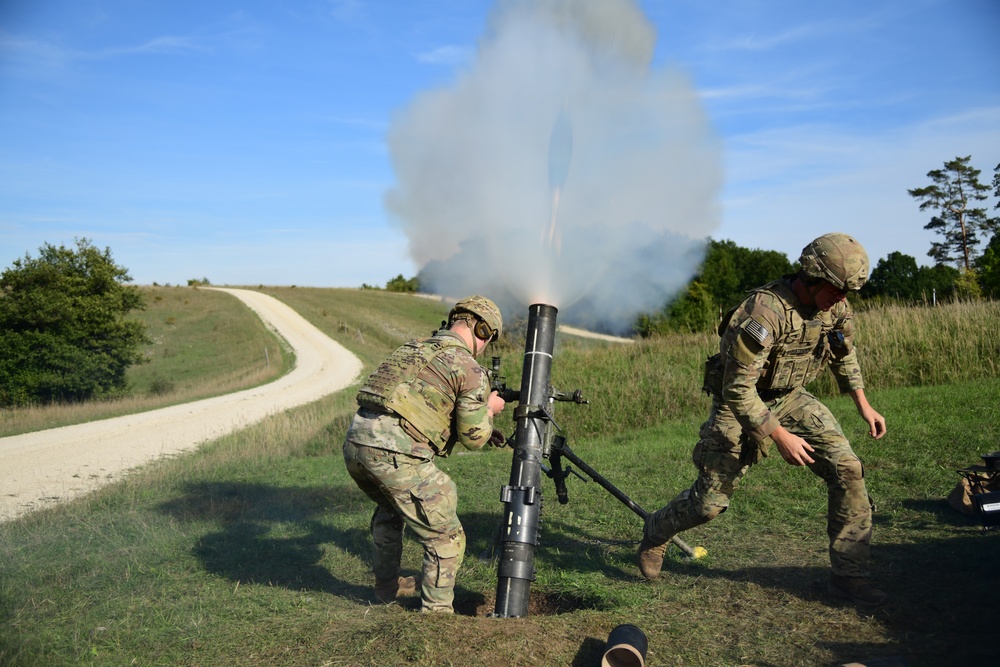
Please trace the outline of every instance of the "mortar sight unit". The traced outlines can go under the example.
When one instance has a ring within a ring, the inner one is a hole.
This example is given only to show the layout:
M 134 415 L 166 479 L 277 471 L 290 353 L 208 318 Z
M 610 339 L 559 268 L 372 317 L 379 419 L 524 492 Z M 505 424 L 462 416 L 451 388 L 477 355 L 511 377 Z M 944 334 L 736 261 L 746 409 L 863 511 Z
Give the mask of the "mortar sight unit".
M 570 461 L 616 498 L 645 520 L 648 513 L 576 455 L 557 431 L 562 430 L 553 418 L 553 404 L 558 401 L 587 404 L 580 389 L 564 393 L 553 388 L 550 383 L 556 325 L 557 309 L 552 305 L 534 304 L 529 309 L 520 390 L 509 389 L 500 373 L 501 357 L 493 357 L 489 372 L 491 388 L 507 401 L 519 403 L 514 411 L 515 434 L 506 441 L 514 450 L 509 483 L 501 489 L 501 497 L 504 507 L 495 550 L 499 554 L 497 594 L 493 616 L 502 618 L 527 616 L 530 586 L 535 577 L 534 556 L 538 541 L 542 500 L 541 477 L 542 473 L 554 480 L 558 500 L 562 505 L 569 502 L 566 479 L 571 473 L 586 482 L 585 478 L 568 466 L 562 467 L 563 458 Z M 695 557 L 695 552 L 678 537 L 671 541 L 690 557 Z M 547 459 L 551 465 L 542 464 Z
M 517 402 L 519 399 L 520 392 L 507 386 L 505 378 L 500 374 L 502 357 L 498 356 L 493 356 L 491 360 L 491 367 L 488 372 L 490 383 L 491 392 L 496 391 L 501 398 L 506 402 Z

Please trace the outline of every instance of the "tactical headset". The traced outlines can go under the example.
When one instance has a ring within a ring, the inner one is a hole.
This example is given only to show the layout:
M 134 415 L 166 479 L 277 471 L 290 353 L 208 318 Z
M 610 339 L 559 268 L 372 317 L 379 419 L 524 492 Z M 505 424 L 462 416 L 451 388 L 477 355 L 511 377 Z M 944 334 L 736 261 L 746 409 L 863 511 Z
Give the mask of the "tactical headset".
M 497 332 L 490 327 L 484 320 L 477 318 L 473 330 L 476 336 L 481 339 L 490 342 L 496 340 L 497 336 Z

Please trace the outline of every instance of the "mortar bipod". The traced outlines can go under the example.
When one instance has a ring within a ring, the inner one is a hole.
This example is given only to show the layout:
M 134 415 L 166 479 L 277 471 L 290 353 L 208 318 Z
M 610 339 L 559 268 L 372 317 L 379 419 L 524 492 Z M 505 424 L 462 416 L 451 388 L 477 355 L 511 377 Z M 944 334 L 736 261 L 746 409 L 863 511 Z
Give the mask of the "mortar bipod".
M 552 440 L 549 456 L 551 467 L 543 466 L 543 472 L 555 482 L 556 492 L 560 504 L 567 504 L 569 499 L 565 481 L 569 474 L 573 474 L 582 479 L 584 478 L 569 466 L 563 469 L 562 462 L 563 457 L 575 464 L 586 474 L 645 521 L 650 514 L 646 511 L 573 452 L 562 435 L 555 435 Z M 694 559 L 699 557 L 695 550 L 675 534 L 670 541 L 677 547 L 689 558 Z

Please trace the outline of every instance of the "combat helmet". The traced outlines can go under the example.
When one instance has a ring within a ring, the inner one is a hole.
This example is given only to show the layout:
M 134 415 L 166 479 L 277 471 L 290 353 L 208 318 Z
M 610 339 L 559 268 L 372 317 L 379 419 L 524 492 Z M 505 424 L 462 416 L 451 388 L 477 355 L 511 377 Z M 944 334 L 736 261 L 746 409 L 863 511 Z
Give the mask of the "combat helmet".
M 484 340 L 496 340 L 501 334 L 503 325 L 501 311 L 493 301 L 480 295 L 475 295 L 459 300 L 449 312 L 448 324 L 459 318 L 462 313 L 469 313 L 479 320 L 474 326 L 475 335 Z M 481 328 L 482 323 L 486 325 L 485 329 Z
M 821 279 L 844 291 L 859 291 L 867 280 L 869 273 L 869 259 L 867 253 L 858 241 L 849 235 L 841 233 L 829 233 L 819 237 L 807 245 L 803 250 L 799 260 L 802 275 L 811 278 Z

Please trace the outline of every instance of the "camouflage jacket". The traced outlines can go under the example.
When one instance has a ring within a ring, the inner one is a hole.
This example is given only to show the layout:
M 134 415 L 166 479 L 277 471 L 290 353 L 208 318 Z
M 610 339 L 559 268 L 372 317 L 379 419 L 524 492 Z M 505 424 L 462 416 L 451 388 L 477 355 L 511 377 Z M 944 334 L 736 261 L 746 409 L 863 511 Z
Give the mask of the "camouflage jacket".
M 763 441 L 779 425 L 764 401 L 808 384 L 829 365 L 842 393 L 863 388 L 863 380 L 854 345 L 853 311 L 845 300 L 825 312 L 802 303 L 792 289 L 792 276 L 787 276 L 753 291 L 741 304 L 731 311 L 728 319 L 720 327 L 721 401 L 731 409 L 743 428 L 757 442 Z
M 430 338 L 410 341 L 399 348 L 369 377 L 358 393 L 357 402 L 362 407 L 399 416 L 401 426 L 415 443 L 413 453 L 397 445 L 389 448 L 409 454 L 423 455 L 428 446 L 439 456 L 448 456 L 457 442 L 469 449 L 479 449 L 487 443 L 492 432 L 492 418 L 488 411 L 489 381 L 485 371 L 477 362 L 462 339 L 450 330 L 441 329 Z

